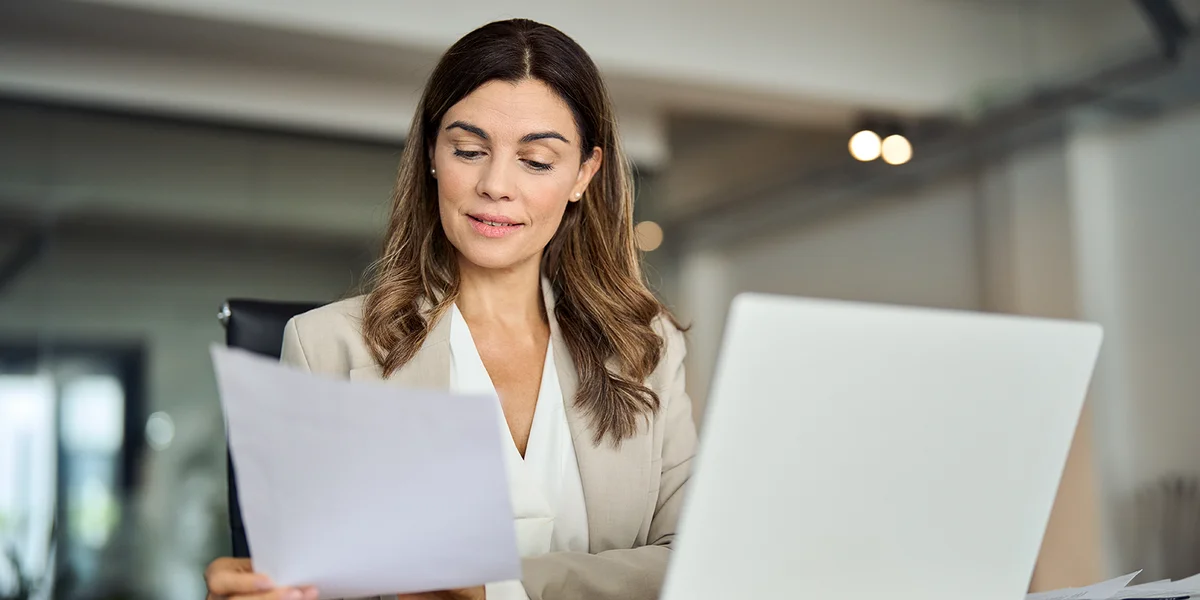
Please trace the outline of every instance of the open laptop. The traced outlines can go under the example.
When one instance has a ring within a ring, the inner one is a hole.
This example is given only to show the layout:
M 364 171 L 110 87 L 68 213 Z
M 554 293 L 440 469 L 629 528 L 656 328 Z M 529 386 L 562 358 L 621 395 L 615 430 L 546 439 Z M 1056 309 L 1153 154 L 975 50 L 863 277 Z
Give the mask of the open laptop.
M 747 294 L 733 301 L 706 414 L 700 447 L 663 595 L 664 600 L 775 598 L 905 600 L 1020 600 L 1026 592 L 1101 342 L 1101 329 L 1093 324 L 996 315 Z

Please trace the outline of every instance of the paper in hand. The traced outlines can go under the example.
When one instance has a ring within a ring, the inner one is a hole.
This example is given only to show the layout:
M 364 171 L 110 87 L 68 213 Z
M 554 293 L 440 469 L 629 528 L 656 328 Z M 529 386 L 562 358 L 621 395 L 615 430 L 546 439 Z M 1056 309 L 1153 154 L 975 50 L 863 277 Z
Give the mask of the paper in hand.
M 267 574 L 278 585 L 316 585 L 325 599 L 455 589 L 521 578 L 496 398 L 404 389 L 381 383 L 352 383 L 305 373 L 244 351 L 214 346 L 212 352 L 235 470 L 243 519 L 256 571 Z

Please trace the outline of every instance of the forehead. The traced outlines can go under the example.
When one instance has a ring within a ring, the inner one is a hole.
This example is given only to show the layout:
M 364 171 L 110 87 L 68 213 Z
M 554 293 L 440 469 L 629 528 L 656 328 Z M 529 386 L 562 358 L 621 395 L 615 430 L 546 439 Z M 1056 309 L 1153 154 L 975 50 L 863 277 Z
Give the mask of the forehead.
M 502 81 L 491 81 L 479 87 L 450 108 L 443 118 L 442 127 L 459 120 L 468 122 L 485 130 L 491 137 L 502 140 L 518 139 L 530 132 L 557 131 L 575 143 L 579 137 L 572 113 L 563 99 L 546 84 L 537 80 L 527 79 L 514 84 Z

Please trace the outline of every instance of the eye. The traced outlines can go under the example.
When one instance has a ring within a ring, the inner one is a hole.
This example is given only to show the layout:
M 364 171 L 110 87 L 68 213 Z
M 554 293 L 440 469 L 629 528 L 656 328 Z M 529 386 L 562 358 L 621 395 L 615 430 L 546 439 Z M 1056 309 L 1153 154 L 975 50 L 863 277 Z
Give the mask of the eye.
M 461 150 L 457 149 L 454 151 L 455 157 L 456 156 L 469 160 L 477 159 L 483 156 L 484 152 L 480 151 L 468 150 Z
M 532 169 L 538 171 L 549 171 L 553 169 L 553 165 L 546 163 L 539 162 L 530 160 L 523 161 Z

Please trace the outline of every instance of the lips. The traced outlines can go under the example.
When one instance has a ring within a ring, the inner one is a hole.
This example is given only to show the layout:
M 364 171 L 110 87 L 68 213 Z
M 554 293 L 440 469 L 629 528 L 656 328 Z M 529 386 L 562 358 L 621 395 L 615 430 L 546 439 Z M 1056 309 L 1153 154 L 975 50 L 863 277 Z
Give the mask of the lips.
M 509 218 L 501 215 L 479 214 L 468 214 L 467 216 L 473 229 L 482 236 L 489 238 L 501 238 L 516 232 L 523 228 L 524 224 Z
M 481 218 L 482 217 L 469 216 L 474 220 L 491 226 L 502 227 L 502 226 L 506 227 L 520 225 L 519 223 L 515 223 L 511 222 Z

